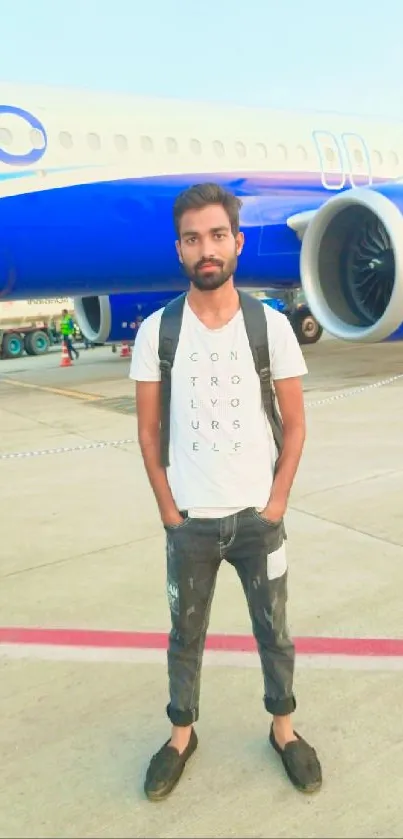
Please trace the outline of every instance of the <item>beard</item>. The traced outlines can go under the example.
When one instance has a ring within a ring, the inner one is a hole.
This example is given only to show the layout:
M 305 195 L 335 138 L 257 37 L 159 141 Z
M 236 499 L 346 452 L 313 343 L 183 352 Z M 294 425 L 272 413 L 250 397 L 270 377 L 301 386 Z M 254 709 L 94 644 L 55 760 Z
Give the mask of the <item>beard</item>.
M 220 260 L 212 259 L 202 259 L 194 266 L 184 263 L 183 266 L 185 272 L 192 285 L 200 291 L 212 291 L 217 289 L 224 285 L 235 273 L 237 266 L 237 256 L 235 253 L 232 258 L 224 263 Z M 203 266 L 208 264 L 212 267 L 208 270 L 203 271 Z

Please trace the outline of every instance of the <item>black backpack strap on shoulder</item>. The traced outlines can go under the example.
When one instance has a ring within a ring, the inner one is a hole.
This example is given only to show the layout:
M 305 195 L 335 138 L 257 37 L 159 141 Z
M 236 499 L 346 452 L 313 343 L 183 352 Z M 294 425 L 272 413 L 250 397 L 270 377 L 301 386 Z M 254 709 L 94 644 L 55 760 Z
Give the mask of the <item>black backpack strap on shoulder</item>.
M 260 382 L 263 405 L 270 424 L 275 444 L 279 455 L 283 446 L 283 430 L 282 421 L 276 406 L 275 396 L 271 376 L 267 321 L 264 310 L 264 304 L 258 299 L 245 292 L 238 290 L 241 308 L 243 313 L 246 330 L 256 369 Z
M 171 390 L 171 374 L 180 335 L 186 292 L 170 301 L 165 307 L 162 313 L 159 332 L 159 363 L 161 375 L 160 406 L 161 410 L 160 429 L 160 448 L 161 464 L 165 467 L 169 466 L 170 420 Z

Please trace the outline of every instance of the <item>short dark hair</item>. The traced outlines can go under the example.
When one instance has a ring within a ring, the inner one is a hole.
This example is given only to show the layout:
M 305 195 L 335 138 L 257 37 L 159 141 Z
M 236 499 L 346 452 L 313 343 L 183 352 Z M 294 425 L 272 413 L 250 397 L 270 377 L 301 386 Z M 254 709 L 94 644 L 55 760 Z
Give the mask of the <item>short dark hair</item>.
M 175 200 L 173 211 L 175 228 L 179 237 L 179 231 L 180 221 L 185 212 L 192 209 L 201 209 L 209 205 L 214 204 L 221 205 L 225 210 L 229 218 L 232 232 L 235 237 L 239 232 L 239 213 L 242 206 L 242 201 L 232 193 L 215 183 L 205 183 L 194 185 L 180 193 Z

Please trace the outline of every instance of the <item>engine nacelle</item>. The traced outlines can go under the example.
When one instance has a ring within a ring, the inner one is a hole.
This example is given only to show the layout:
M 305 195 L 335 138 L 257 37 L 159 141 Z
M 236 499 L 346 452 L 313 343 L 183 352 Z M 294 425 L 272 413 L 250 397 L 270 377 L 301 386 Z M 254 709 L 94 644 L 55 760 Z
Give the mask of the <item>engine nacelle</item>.
M 168 303 L 173 297 L 178 296 L 178 291 L 172 292 L 149 292 L 145 293 L 105 295 L 101 296 L 75 297 L 74 302 L 75 319 L 83 335 L 92 343 L 110 343 L 115 344 L 134 341 L 138 322 Z
M 303 236 L 300 262 L 301 282 L 309 308 L 326 331 L 341 339 L 358 342 L 377 342 L 388 339 L 403 322 L 403 216 L 397 205 L 383 194 L 372 189 L 357 188 L 349 190 L 332 198 L 311 216 Z M 294 229 L 298 229 L 297 218 Z

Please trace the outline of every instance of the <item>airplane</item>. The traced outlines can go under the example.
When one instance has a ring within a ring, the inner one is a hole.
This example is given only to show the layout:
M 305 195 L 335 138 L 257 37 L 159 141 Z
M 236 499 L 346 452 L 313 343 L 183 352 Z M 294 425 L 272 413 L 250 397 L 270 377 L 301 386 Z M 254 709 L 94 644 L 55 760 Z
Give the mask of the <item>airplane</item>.
M 403 339 L 403 122 L 333 113 L 303 112 L 95 92 L 43 86 L 0 83 L 0 300 L 72 296 L 79 326 L 90 342 L 119 342 L 133 335 L 137 314 L 147 314 L 189 286 L 176 255 L 172 207 L 177 192 L 197 182 L 216 181 L 242 198 L 241 225 L 246 241 L 237 269 L 236 282 L 242 288 L 302 289 L 313 316 L 332 336 L 357 343 Z

